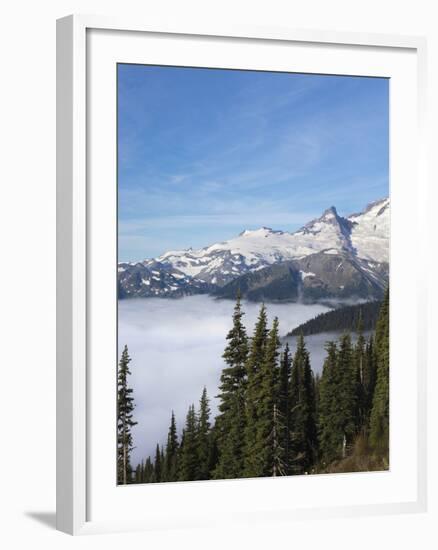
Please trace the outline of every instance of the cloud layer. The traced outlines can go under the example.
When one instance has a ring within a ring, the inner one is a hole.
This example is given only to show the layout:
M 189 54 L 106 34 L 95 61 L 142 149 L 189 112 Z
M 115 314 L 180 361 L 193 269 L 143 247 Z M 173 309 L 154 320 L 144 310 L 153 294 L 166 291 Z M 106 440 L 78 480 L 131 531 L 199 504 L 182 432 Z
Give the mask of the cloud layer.
M 127 343 L 132 358 L 131 369 L 132 373 L 131 380 L 136 404 L 135 417 L 138 423 L 134 430 L 135 449 L 132 456 L 134 464 L 153 452 L 157 442 L 164 445 L 172 409 L 175 413 L 179 430 L 181 429 L 189 404 L 198 402 L 205 385 L 211 400 L 212 414 L 216 413 L 217 404 L 214 397 L 217 393 L 220 374 L 224 364 L 221 357 L 225 344 L 225 338 L 231 324 L 231 318 L 234 305 L 233 301 L 218 301 L 206 296 L 194 296 L 178 300 L 152 299 L 125 300 L 119 302 L 119 350 Z M 269 320 L 278 315 L 282 335 L 306 320 L 328 309 L 320 305 L 282 304 L 268 304 Z M 251 333 L 259 311 L 260 304 L 244 303 L 246 327 Z M 315 355 L 315 367 L 322 359 L 322 350 L 320 356 Z M 324 344 L 318 340 L 315 348 L 321 348 Z

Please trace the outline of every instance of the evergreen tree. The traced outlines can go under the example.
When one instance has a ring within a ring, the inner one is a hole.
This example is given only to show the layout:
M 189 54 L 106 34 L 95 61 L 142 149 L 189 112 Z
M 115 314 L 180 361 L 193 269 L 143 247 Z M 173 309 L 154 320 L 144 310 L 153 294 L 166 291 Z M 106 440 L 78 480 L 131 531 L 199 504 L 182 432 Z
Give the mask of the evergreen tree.
M 360 315 L 358 320 L 357 329 L 357 340 L 355 345 L 353 354 L 354 358 L 354 367 L 356 402 L 356 408 L 355 412 L 356 422 L 356 432 L 358 433 L 365 428 L 365 417 L 366 413 L 365 409 L 366 405 L 365 400 L 365 376 L 366 362 L 365 349 L 366 343 L 363 334 L 363 325 L 362 316 Z
M 156 482 L 161 482 L 162 480 L 162 454 L 160 450 L 159 444 L 157 444 L 156 447 L 154 466 L 153 481 Z
M 118 371 L 117 404 L 117 474 L 118 484 L 128 484 L 131 480 L 131 472 L 130 455 L 133 448 L 133 442 L 131 429 L 138 423 L 133 420 L 134 400 L 132 395 L 133 391 L 128 385 L 128 376 L 131 374 L 129 368 L 130 359 L 127 346 L 125 346 L 120 359 Z
M 374 449 L 386 455 L 388 454 L 389 446 L 389 288 L 386 292 L 376 327 L 375 342 L 377 361 L 377 377 L 376 381 L 370 420 L 370 442 Z
M 177 469 L 178 447 L 178 440 L 176 424 L 174 412 L 173 410 L 171 416 L 171 421 L 168 433 L 164 464 L 164 481 L 177 481 Z
M 142 483 L 142 473 L 143 475 L 142 469 L 142 465 L 143 464 L 139 463 L 136 468 L 135 473 L 135 483 Z
M 337 415 L 339 432 L 339 437 L 342 437 L 341 444 L 341 456 L 345 457 L 348 449 L 358 432 L 357 407 L 357 380 L 355 367 L 352 356 L 351 336 L 346 332 L 340 339 L 337 360 L 337 385 L 338 398 L 336 411 Z
M 290 473 L 291 456 L 290 455 L 290 388 L 291 366 L 291 357 L 288 343 L 286 343 L 284 350 L 281 356 L 279 377 L 278 400 L 278 417 L 281 421 L 280 426 L 277 421 L 277 430 L 279 434 L 279 445 L 283 452 L 279 451 L 280 458 L 283 462 L 283 468 L 285 475 Z
M 291 374 L 290 393 L 291 406 L 290 419 L 291 441 L 290 445 L 291 451 L 291 471 L 296 474 L 308 472 L 315 461 L 317 453 L 317 438 L 315 412 L 314 379 L 310 364 L 309 354 L 306 348 L 303 335 L 299 335 L 297 342 L 297 346 L 293 361 Z
M 242 320 L 244 314 L 241 308 L 240 296 L 238 293 L 233 315 L 233 325 L 227 336 L 227 345 L 223 354 L 223 358 L 227 366 L 222 370 L 219 389 L 219 414 L 216 420 L 216 427 L 215 442 L 217 446 L 218 461 L 212 476 L 219 479 L 235 478 L 240 476 L 243 471 L 243 454 L 245 423 L 246 364 L 248 357 L 248 338 Z
M 356 364 L 353 359 L 354 355 L 350 335 L 346 333 L 340 338 L 338 349 L 335 343 L 329 342 L 326 347 L 328 354 L 325 361 L 320 386 L 319 418 L 320 444 L 323 463 L 328 463 L 338 458 L 345 457 L 348 449 L 353 442 L 358 432 L 358 396 L 357 392 L 358 384 Z
M 327 463 L 333 460 L 337 455 L 339 448 L 339 431 L 336 414 L 337 400 L 337 375 L 336 371 L 337 359 L 337 347 L 335 342 L 327 342 L 326 347 L 327 355 L 324 362 L 322 374 L 319 386 L 319 417 L 318 421 L 319 427 L 319 444 L 322 457 L 323 463 Z
M 200 406 L 198 418 L 197 443 L 197 456 L 198 458 L 197 479 L 204 480 L 209 479 L 210 475 L 209 466 L 210 468 L 210 446 L 211 442 L 210 437 L 210 412 L 209 401 L 206 388 L 204 387 L 200 401 Z
M 258 444 L 257 424 L 258 418 L 259 400 L 261 384 L 261 375 L 263 362 L 265 358 L 266 346 L 268 330 L 267 329 L 267 315 L 264 303 L 261 307 L 250 345 L 248 359 L 246 363 L 247 379 L 246 408 L 245 442 L 244 453 L 244 473 L 245 477 L 254 477 L 259 476 L 261 471 L 258 456 L 257 458 Z
M 364 412 L 364 422 L 365 426 L 369 431 L 369 424 L 376 381 L 377 373 L 377 360 L 376 356 L 373 336 L 371 335 L 367 343 L 365 348 L 364 371 L 363 390 Z
M 277 405 L 278 395 L 278 359 L 280 343 L 279 338 L 279 319 L 275 318 L 266 342 L 265 353 L 260 372 L 260 386 L 257 400 L 258 406 L 256 424 L 256 432 L 257 436 L 253 452 L 253 464 L 257 469 L 255 476 L 272 476 L 276 470 L 278 476 L 284 470 L 282 466 L 284 462 L 284 451 L 280 443 L 282 433 Z
M 196 480 L 198 475 L 198 463 L 197 420 L 194 405 L 191 405 L 188 410 L 183 438 L 183 442 L 181 446 L 179 477 L 179 481 L 189 481 Z
M 150 457 L 149 456 L 146 460 L 144 467 L 143 480 L 144 483 L 148 483 L 152 482 L 153 478 L 153 472 L 154 468 Z

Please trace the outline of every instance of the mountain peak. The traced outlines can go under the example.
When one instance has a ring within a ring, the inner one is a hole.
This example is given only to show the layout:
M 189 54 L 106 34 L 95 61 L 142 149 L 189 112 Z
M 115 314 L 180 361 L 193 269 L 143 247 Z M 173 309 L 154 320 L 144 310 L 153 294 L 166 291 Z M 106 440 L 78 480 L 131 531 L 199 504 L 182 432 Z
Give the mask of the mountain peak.
M 332 206 L 330 207 L 324 211 L 320 219 L 324 219 L 326 220 L 336 218 L 338 217 L 338 214 L 335 206 Z
M 239 236 L 245 236 L 261 234 L 268 233 L 274 233 L 274 229 L 264 226 L 260 227 L 260 228 L 253 230 L 246 229 L 239 234 Z

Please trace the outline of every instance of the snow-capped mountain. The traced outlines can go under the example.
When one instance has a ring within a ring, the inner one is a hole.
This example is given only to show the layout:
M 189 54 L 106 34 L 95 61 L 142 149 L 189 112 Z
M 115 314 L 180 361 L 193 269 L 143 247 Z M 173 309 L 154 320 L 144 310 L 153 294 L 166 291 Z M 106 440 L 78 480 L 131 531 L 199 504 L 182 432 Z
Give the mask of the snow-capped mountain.
M 275 230 L 265 227 L 255 230 L 245 230 L 234 238 L 197 250 L 170 251 L 155 259 L 150 259 L 136 263 L 120 263 L 118 268 L 119 272 L 119 297 L 142 296 L 166 296 L 177 297 L 188 294 L 214 292 L 241 277 L 279 263 L 302 259 L 319 253 L 337 255 L 341 253 L 352 258 L 361 269 L 367 270 L 379 278 L 386 268 L 380 264 L 387 265 L 389 254 L 389 199 L 383 199 L 367 206 L 363 212 L 345 218 L 340 216 L 334 207 L 329 208 L 318 218 L 313 220 L 294 233 Z

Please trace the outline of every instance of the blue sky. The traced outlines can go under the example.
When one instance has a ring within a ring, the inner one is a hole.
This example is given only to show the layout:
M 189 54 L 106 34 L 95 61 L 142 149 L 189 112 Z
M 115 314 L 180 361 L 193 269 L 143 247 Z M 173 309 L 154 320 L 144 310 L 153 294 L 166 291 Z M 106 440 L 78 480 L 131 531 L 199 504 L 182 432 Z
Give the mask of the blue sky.
M 264 226 L 291 231 L 295 230 L 333 204 L 344 215 L 360 210 L 369 202 L 388 195 L 388 179 L 389 83 L 386 79 L 150 66 L 120 64 L 118 68 L 118 132 L 119 238 L 119 261 L 134 261 L 156 256 L 166 251 L 190 247 L 199 248 L 234 236 L 243 230 Z

